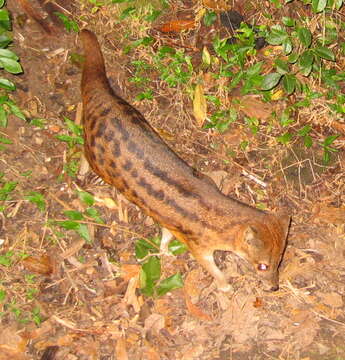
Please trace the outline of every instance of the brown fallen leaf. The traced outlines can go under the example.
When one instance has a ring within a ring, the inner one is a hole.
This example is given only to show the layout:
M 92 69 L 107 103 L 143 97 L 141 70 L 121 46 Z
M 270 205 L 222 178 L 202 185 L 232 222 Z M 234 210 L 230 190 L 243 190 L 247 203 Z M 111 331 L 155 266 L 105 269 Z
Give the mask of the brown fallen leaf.
M 182 360 L 190 360 L 199 359 L 202 354 L 204 350 L 202 344 L 200 344 L 196 345 L 188 346 L 187 350 L 184 353 L 182 357 Z
M 194 19 L 192 20 L 172 20 L 162 25 L 159 29 L 161 31 L 165 33 L 170 32 L 180 32 L 184 30 L 188 30 L 194 28 L 195 26 L 195 21 Z
M 317 204 L 313 209 L 313 219 L 317 222 L 323 222 L 333 224 L 341 225 L 345 223 L 345 206 L 340 207 L 328 206 L 327 204 L 323 205 L 321 205 Z
M 201 320 L 207 321 L 211 321 L 212 319 L 209 315 L 201 310 L 197 305 L 193 304 L 190 298 L 186 293 L 185 295 L 185 299 L 187 308 L 190 314 L 195 317 Z
M 155 334 L 159 334 L 160 330 L 164 328 L 166 326 L 165 321 L 165 317 L 162 315 L 157 313 L 153 313 L 146 318 L 144 328 L 146 333 L 149 331 L 153 332 Z
M 33 257 L 35 256 L 30 256 L 26 258 L 23 260 L 23 264 L 24 268 L 32 272 L 44 275 L 47 275 L 53 272 L 53 266 L 49 257 L 50 256 L 42 255 L 44 256 L 39 256 Z
M 80 239 L 80 240 L 73 242 L 71 246 L 65 251 L 61 254 L 62 259 L 66 259 L 74 255 L 85 245 L 85 241 L 84 239 Z
M 160 356 L 158 352 L 146 342 L 146 349 L 144 351 L 144 359 L 151 360 L 160 360 Z
M 202 289 L 205 284 L 202 283 L 203 273 L 201 267 L 197 267 L 197 268 L 190 270 L 185 279 L 184 288 L 184 292 L 189 295 L 187 296 L 195 302 L 199 299 Z
M 343 305 L 343 303 L 342 296 L 335 292 L 330 292 L 332 293 L 322 293 L 318 295 L 321 297 L 323 303 L 331 307 L 337 308 L 341 308 Z
M 203 0 L 202 2 L 203 6 L 204 6 L 213 10 L 224 11 L 230 10 L 232 8 L 226 0 Z
M 206 118 L 207 114 L 207 105 L 206 100 L 204 94 L 204 89 L 202 84 L 197 84 L 195 88 L 194 95 L 193 106 L 193 110 L 194 116 L 197 121 L 199 127 L 202 127 Z
M 241 111 L 246 115 L 249 117 L 254 117 L 261 120 L 266 120 L 270 117 L 273 110 L 270 104 L 264 102 L 250 95 L 247 95 L 243 96 L 237 97 L 233 97 L 238 100 L 238 104 L 234 105 L 237 110 Z
M 128 360 L 128 358 L 126 346 L 126 340 L 123 338 L 119 338 L 116 343 L 116 350 L 115 348 L 116 354 L 116 359 L 121 360 Z
M 131 305 L 133 306 L 135 312 L 139 312 L 142 304 L 142 302 L 141 298 L 137 296 L 136 291 L 139 285 L 139 276 L 135 276 L 137 277 L 134 277 L 129 280 L 127 289 L 123 300 L 128 306 Z
M 0 360 L 7 360 L 11 359 L 16 360 L 22 360 L 27 359 L 25 354 L 26 346 L 28 342 L 28 339 L 21 337 L 18 332 L 16 328 L 10 326 L 8 327 L 3 327 L 0 332 Z
M 139 275 L 141 267 L 137 264 L 122 264 L 121 267 L 121 276 L 125 281 L 129 281 L 130 279 Z

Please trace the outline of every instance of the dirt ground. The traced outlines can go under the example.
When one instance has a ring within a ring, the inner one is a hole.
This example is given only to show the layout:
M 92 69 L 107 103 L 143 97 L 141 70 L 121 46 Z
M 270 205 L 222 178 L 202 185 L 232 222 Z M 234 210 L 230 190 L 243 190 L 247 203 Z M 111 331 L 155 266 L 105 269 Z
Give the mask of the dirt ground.
M 286 251 L 280 270 L 280 289 L 276 292 L 264 292 L 246 264 L 231 254 L 217 254 L 217 258 L 231 280 L 235 290 L 228 295 L 217 291 L 211 277 L 201 269 L 189 253 L 161 259 L 165 277 L 180 271 L 184 279 L 184 287 L 159 298 L 144 297 L 138 288 L 139 265 L 134 255 L 134 244 L 137 239 L 158 235 L 161 229 L 113 189 L 99 181 L 90 171 L 85 175 L 70 176 L 66 166 L 73 161 L 80 163 L 82 146 L 70 148 L 55 136 L 67 133 L 64 117 L 80 122 L 81 97 L 80 88 L 81 67 L 69 59 L 71 54 L 82 54 L 77 34 L 58 28 L 49 36 L 33 19 L 27 18 L 17 2 L 8 1 L 8 7 L 12 14 L 14 30 L 14 50 L 20 58 L 25 73 L 13 78 L 17 86 L 14 99 L 30 120 L 38 118 L 45 119 L 45 125 L 41 128 L 11 116 L 7 127 L 0 131 L 14 142 L 1 152 L 0 169 L 7 181 L 19 181 L 5 212 L 1 214 L 1 255 L 14 251 L 12 266 L 0 265 L 1 279 L 0 288 L 6 291 L 6 301 L 1 302 L 0 359 L 163 359 L 238 360 L 251 359 L 345 359 L 345 205 L 345 148 L 340 146 L 328 167 L 320 165 L 321 147 L 303 148 L 297 143 L 286 146 L 275 143 L 271 134 L 264 133 L 254 136 L 239 118 L 223 135 L 213 130 L 201 129 L 194 120 L 192 103 L 188 94 L 179 88 L 170 88 L 155 79 L 156 92 L 153 101 L 135 101 L 138 90 L 128 79 L 133 70 L 130 63 L 140 52 L 125 54 L 122 48 L 127 41 L 124 26 L 115 22 L 117 14 L 105 7 L 92 14 L 90 5 L 75 4 L 68 7 L 75 16 L 83 15 L 81 24 L 95 31 L 101 42 L 112 86 L 126 99 L 137 107 L 178 153 L 192 165 L 222 183 L 222 191 L 252 205 L 260 203 L 273 211 L 283 207 L 293 217 Z M 93 241 L 89 244 L 74 232 L 55 228 L 49 221 L 65 220 L 64 210 L 86 210 L 76 193 L 79 188 L 95 196 L 97 209 L 104 221 L 102 227 L 90 221 L 88 227 Z M 184 33 L 170 36 L 153 32 L 157 42 L 171 46 L 182 46 L 197 59 L 200 49 L 194 47 L 197 29 Z M 319 136 L 336 133 L 326 112 L 315 101 L 313 111 L 320 116 L 312 118 Z M 24 198 L 31 190 L 42 193 L 47 202 L 44 212 Z M 298 10 L 299 3 L 291 3 L 288 8 L 278 10 L 269 2 L 259 6 L 272 7 L 272 15 L 276 17 Z M 229 149 L 237 147 L 245 138 L 250 140 L 251 148 L 228 157 Z M 176 1 L 172 13 L 162 16 L 173 17 L 178 6 L 188 14 L 193 3 Z M 301 123 L 311 116 L 301 110 L 299 117 Z M 39 308 L 39 322 L 32 321 Z M 278 101 L 275 106 L 282 108 L 287 104 Z M 244 171 L 255 175 L 254 179 L 245 175 Z M 338 140 L 344 144 L 344 132 Z M 216 31 L 225 31 L 219 26 Z

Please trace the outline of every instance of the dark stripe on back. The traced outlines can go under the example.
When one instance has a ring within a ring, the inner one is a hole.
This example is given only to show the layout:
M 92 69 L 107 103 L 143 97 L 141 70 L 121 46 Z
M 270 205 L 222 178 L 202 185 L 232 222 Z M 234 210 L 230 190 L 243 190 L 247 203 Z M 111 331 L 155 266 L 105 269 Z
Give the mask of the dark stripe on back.
M 95 136 L 99 138 L 103 137 L 104 134 L 106 130 L 106 126 L 102 121 L 99 125 L 98 130 L 97 128 L 97 132 Z
M 111 141 L 114 139 L 114 131 L 112 130 L 108 130 L 108 128 L 104 136 L 106 141 L 110 142 Z
M 121 135 L 123 141 L 127 142 L 129 138 L 129 134 L 127 130 L 123 125 L 123 123 L 119 120 L 115 118 L 113 118 L 112 121 L 112 123 L 116 129 Z
M 131 170 L 133 165 L 131 161 L 130 160 L 126 160 L 126 161 L 122 166 L 124 170 L 129 171 Z
M 111 145 L 112 147 L 112 153 L 116 158 L 121 156 L 121 151 L 120 146 L 118 142 L 113 141 Z
M 136 143 L 132 141 L 129 141 L 128 146 L 128 151 L 135 155 L 138 159 L 143 159 L 144 157 L 144 151 L 138 147 Z

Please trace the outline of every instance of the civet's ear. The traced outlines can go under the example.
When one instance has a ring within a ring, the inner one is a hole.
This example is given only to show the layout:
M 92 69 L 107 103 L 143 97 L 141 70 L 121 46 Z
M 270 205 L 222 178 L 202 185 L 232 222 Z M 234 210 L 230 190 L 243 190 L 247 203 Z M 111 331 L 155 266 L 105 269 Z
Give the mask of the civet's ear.
M 243 239 L 244 241 L 248 246 L 260 249 L 264 247 L 264 243 L 259 237 L 258 239 L 258 234 L 256 230 L 256 229 L 251 226 L 248 226 L 244 231 L 243 235 Z

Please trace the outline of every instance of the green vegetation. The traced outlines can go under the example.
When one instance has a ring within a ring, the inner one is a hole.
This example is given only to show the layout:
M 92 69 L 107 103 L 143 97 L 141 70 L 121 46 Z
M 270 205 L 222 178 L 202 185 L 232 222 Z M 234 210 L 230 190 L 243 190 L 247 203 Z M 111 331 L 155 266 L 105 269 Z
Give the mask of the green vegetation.
M 64 211 L 64 215 L 68 218 L 65 220 L 49 220 L 48 223 L 49 226 L 56 226 L 66 230 L 72 230 L 74 231 L 87 242 L 91 243 L 92 241 L 89 230 L 87 224 L 89 222 L 93 223 L 104 224 L 104 222 L 96 208 L 92 207 L 94 204 L 94 199 L 92 195 L 88 193 L 81 191 L 77 192 L 79 198 L 87 207 L 83 212 L 74 210 L 68 210 Z
M 215 36 L 212 43 L 213 49 L 203 48 L 202 61 L 199 68 L 194 66 L 190 55 L 183 50 L 164 45 L 153 50 L 151 37 L 138 38 L 125 45 L 125 53 L 131 53 L 132 57 L 146 51 L 145 61 L 139 58 L 130 62 L 134 69 L 133 75 L 130 80 L 140 88 L 146 88 L 137 95 L 137 100 L 152 100 L 152 95 L 156 92 L 149 80 L 157 75 L 170 87 L 179 87 L 189 93 L 193 93 L 195 75 L 202 70 L 207 71 L 217 80 L 228 79 L 222 90 L 229 92 L 239 87 L 242 95 L 251 94 L 260 95 L 265 103 L 273 102 L 277 100 L 288 100 L 289 104 L 280 114 L 272 114 L 278 121 L 267 129 L 255 117 L 245 117 L 244 121 L 254 134 L 269 131 L 276 136 L 277 143 L 285 145 L 301 139 L 306 148 L 310 148 L 314 143 L 320 145 L 324 151 L 323 162 L 327 165 L 331 160 L 330 153 L 337 149 L 327 150 L 322 144 L 331 140 L 315 138 L 312 124 L 301 124 L 295 120 L 296 111 L 310 107 L 318 99 L 322 99 L 328 108 L 330 115 L 337 119 L 343 118 L 345 111 L 345 95 L 341 93 L 341 85 L 345 79 L 345 72 L 337 65 L 344 53 L 345 45 L 340 34 L 344 32 L 344 24 L 339 17 L 334 16 L 334 12 L 343 6 L 343 0 L 303 1 L 312 11 L 310 17 L 283 17 L 280 23 L 269 26 L 264 25 L 252 26 L 242 23 L 235 36 L 237 42 Z M 225 107 L 216 92 L 210 91 L 205 96 L 208 102 L 209 115 L 206 119 L 205 128 L 214 128 L 221 132 L 230 128 L 231 124 L 239 119 L 233 107 Z M 268 44 L 276 48 L 274 56 L 271 55 L 272 47 L 264 51 L 267 60 L 254 61 L 257 53 L 255 46 L 257 37 L 264 38 Z M 146 11 L 136 12 L 135 2 L 123 1 L 112 3 L 130 6 L 125 11 L 126 16 L 119 16 L 124 21 L 127 16 L 139 16 Z M 214 23 L 217 15 L 212 11 L 206 11 L 203 17 L 203 22 L 207 27 Z M 322 13 L 319 26 L 311 30 L 312 17 Z M 316 81 L 322 85 L 323 90 L 313 88 L 312 83 Z M 267 73 L 266 69 L 271 62 L 273 70 Z M 336 134 L 331 136 L 332 142 L 337 138 Z M 283 6 L 280 2 L 276 0 L 275 5 Z M 146 19 L 142 14 L 142 24 Z M 264 14 L 269 19 L 271 14 Z M 152 56 L 149 61 L 147 55 Z M 296 100 L 290 101 L 295 96 Z
M 156 255 L 159 255 L 160 238 L 155 237 L 146 240 L 140 239 L 136 242 L 135 249 L 135 253 L 138 260 L 142 262 L 142 265 L 140 275 L 140 284 L 143 293 L 148 296 L 162 296 L 168 292 L 183 286 L 183 282 L 181 274 L 177 273 L 165 279 L 161 279 L 161 267 L 160 258 Z M 169 243 L 169 250 L 172 254 L 176 255 L 184 253 L 186 250 L 186 246 L 177 240 L 174 240 Z
M 5 4 L 5 0 L 1 0 L 0 3 L 0 68 L 11 74 L 19 74 L 23 72 L 21 65 L 20 65 L 18 56 L 7 47 L 12 43 L 11 30 L 11 19 L 8 10 L 4 8 Z M 3 91 L 0 92 L 0 127 L 7 127 L 7 118 L 9 114 L 12 114 L 24 120 L 25 120 L 25 116 L 17 106 L 13 100 L 11 100 L 7 92 L 16 90 L 16 85 L 11 81 L 6 78 L 0 77 L 0 87 Z

